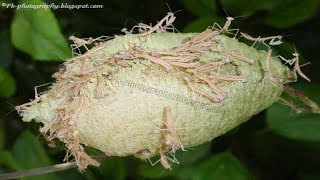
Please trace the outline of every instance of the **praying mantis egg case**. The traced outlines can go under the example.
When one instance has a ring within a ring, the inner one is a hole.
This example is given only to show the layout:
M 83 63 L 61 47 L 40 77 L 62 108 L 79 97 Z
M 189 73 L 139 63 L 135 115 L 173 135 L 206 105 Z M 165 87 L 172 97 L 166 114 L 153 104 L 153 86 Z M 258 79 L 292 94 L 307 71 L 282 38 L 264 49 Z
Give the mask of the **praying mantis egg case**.
M 81 142 L 86 145 L 98 149 L 111 156 L 126 156 L 133 155 L 143 159 L 159 154 L 159 148 L 164 141 L 164 107 L 171 107 L 175 130 L 179 140 L 185 148 L 201 144 L 223 134 L 249 119 L 254 115 L 265 109 L 278 100 L 283 89 L 283 85 L 295 77 L 293 73 L 276 58 L 272 58 L 272 68 L 278 82 L 273 82 L 266 69 L 266 59 L 267 55 L 265 51 L 258 51 L 232 38 L 221 35 L 212 37 L 212 49 L 200 55 L 199 62 L 204 63 L 219 61 L 224 58 L 229 58 L 231 63 L 222 66 L 218 75 L 231 75 L 244 77 L 245 81 L 227 81 L 217 84 L 227 94 L 225 99 L 220 102 L 212 102 L 206 98 L 190 90 L 183 79 L 191 75 L 185 71 L 174 69 L 167 71 L 161 66 L 141 58 L 128 60 L 130 67 L 118 68 L 108 64 L 99 64 L 100 60 L 107 56 L 113 55 L 134 46 L 138 45 L 148 52 L 157 51 L 165 51 L 177 46 L 194 36 L 196 34 L 164 33 L 155 33 L 145 37 L 138 37 L 134 35 L 119 36 L 92 49 L 84 55 L 90 58 L 99 68 L 98 74 L 106 74 L 106 72 L 113 71 L 112 75 L 104 76 L 104 81 L 108 87 L 108 93 L 101 97 L 96 97 L 94 91 L 97 78 L 93 78 L 85 87 L 84 91 L 89 100 L 89 105 L 83 108 L 75 120 L 75 126 L 81 138 Z M 32 106 L 23 113 L 23 121 L 35 120 L 44 124 L 50 123 L 54 119 L 57 108 L 66 97 L 66 93 L 61 95 L 53 83 L 51 90 L 47 92 L 48 96 L 44 97 L 42 101 Z M 217 50 L 221 48 L 229 51 L 240 52 L 249 59 L 253 60 L 252 64 Z M 78 69 L 80 65 L 76 63 L 66 63 L 67 72 Z M 205 92 L 210 92 L 210 88 L 203 84 L 196 84 L 196 88 L 202 88 Z

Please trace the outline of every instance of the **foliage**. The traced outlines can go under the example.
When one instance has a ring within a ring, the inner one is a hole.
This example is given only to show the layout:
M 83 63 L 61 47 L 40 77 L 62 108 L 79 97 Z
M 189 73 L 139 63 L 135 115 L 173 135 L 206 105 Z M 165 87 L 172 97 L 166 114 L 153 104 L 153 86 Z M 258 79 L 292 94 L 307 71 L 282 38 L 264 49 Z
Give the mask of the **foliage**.
M 10 75 L 8 71 L 0 67 L 0 97 L 8 97 L 12 96 L 15 92 L 15 82 L 14 78 Z
M 137 0 L 109 1 L 40 0 L 21 0 L 17 3 L 49 4 L 53 3 L 58 4 L 64 3 L 73 4 L 104 4 L 104 9 L 36 9 L 17 9 L 4 7 L 2 3 L 11 3 L 17 1 L 1 0 L 0 6 L 0 174 L 5 172 L 51 165 L 62 162 L 65 152 L 60 142 L 55 142 L 55 148 L 49 147 L 42 136 L 38 137 L 39 125 L 35 123 L 25 124 L 14 110 L 14 105 L 20 104 L 27 101 L 34 96 L 34 86 L 52 81 L 51 74 L 58 70 L 62 59 L 71 57 L 71 50 L 68 46 L 67 37 L 73 35 L 80 37 L 97 37 L 103 35 L 119 34 L 124 26 L 130 28 L 139 22 L 154 23 L 166 14 L 169 9 L 165 3 L 160 0 L 141 2 Z M 125 158 L 111 157 L 103 161 L 100 168 L 90 167 L 86 172 L 82 174 L 75 170 L 70 170 L 26 178 L 27 179 L 152 179 L 252 179 L 320 179 L 320 115 L 308 113 L 298 114 L 289 107 L 281 104 L 276 103 L 267 110 L 256 115 L 252 119 L 230 132 L 210 142 L 176 154 L 180 164 L 171 166 L 173 170 L 164 171 L 159 162 L 154 166 L 131 157 Z M 238 17 L 231 24 L 232 28 L 239 27 L 242 31 L 252 35 L 269 36 L 279 34 L 289 34 L 283 46 L 273 47 L 275 52 L 289 58 L 295 49 L 290 42 L 294 43 L 304 63 L 311 61 L 311 65 L 300 67 L 311 79 L 312 83 L 308 84 L 296 83 L 294 87 L 301 90 L 313 101 L 320 103 L 319 69 L 320 63 L 318 54 L 320 25 L 320 16 L 315 13 L 319 10 L 320 0 L 287 0 L 283 1 L 275 0 L 246 0 L 242 1 L 234 0 L 184 0 L 174 1 L 166 1 L 174 13 L 177 9 L 183 12 L 176 12 L 177 19 L 174 24 L 176 28 L 185 32 L 196 32 L 201 31 L 215 22 L 223 26 L 226 16 Z M 299 103 L 284 94 L 284 97 L 295 103 Z M 151 161 L 156 162 L 160 157 L 154 157 Z M 46 90 L 44 86 L 40 91 Z
M 320 114 L 308 113 L 302 113 L 298 114 L 289 107 L 284 105 L 278 104 L 273 104 L 267 111 L 266 119 L 269 126 L 274 132 L 287 138 L 305 141 L 312 141 L 317 142 L 320 138 Z M 320 92 L 320 86 L 307 84 L 299 88 L 305 90 L 306 94 L 313 98 L 314 101 L 320 104 L 320 94 L 315 92 Z M 297 100 L 292 99 L 293 102 Z M 296 101 L 295 104 L 299 104 Z
M 50 9 L 46 9 L 42 8 L 38 9 L 26 9 L 17 9 L 11 25 L 11 36 L 13 45 L 18 49 L 27 53 L 31 55 L 33 59 L 38 60 L 62 60 L 70 57 L 71 53 L 66 41 L 61 33 L 56 19 Z M 39 0 L 31 0 L 33 1 L 20 0 L 19 3 L 21 4 L 26 3 L 30 3 L 36 5 L 42 5 L 46 4 Z

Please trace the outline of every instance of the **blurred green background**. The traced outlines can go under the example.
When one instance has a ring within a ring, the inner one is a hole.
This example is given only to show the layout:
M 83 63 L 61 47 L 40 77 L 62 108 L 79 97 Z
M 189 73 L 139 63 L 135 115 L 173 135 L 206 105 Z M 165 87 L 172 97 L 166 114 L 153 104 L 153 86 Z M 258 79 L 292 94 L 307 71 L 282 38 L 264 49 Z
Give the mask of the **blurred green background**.
M 140 22 L 154 24 L 170 11 L 177 11 L 174 25 L 180 32 L 198 32 L 203 30 L 215 21 L 223 25 L 227 16 L 237 17 L 231 26 L 255 37 L 259 36 L 284 35 L 285 41 L 281 46 L 273 47 L 274 52 L 291 59 L 294 49 L 293 43 L 301 57 L 302 63 L 311 61 L 311 65 L 302 67 L 303 72 L 313 81 L 309 83 L 301 79 L 291 86 L 304 91 L 311 99 L 320 104 L 320 57 L 320 35 L 320 0 L 179 0 L 175 1 L 149 0 L 142 1 L 136 0 L 110 0 L 106 1 L 98 0 L 22 0 L 18 1 L 0 0 L 0 174 L 8 172 L 31 168 L 48 166 L 62 162 L 65 152 L 62 143 L 55 142 L 55 148 L 50 147 L 46 141 L 39 133 L 39 124 L 33 123 L 23 123 L 18 115 L 14 110 L 14 106 L 27 102 L 34 97 L 34 86 L 44 84 L 53 81 L 52 74 L 59 69 L 64 59 L 71 57 L 70 41 L 66 38 L 72 35 L 79 37 L 98 37 L 102 35 L 108 35 L 121 34 L 121 29 L 125 27 L 129 29 Z M 173 165 L 173 171 L 165 170 L 159 163 L 154 166 L 131 157 L 122 158 L 112 157 L 105 159 L 99 168 L 91 167 L 84 173 L 80 173 L 75 169 L 43 175 L 29 177 L 24 179 L 153 179 L 190 179 L 194 180 L 207 179 L 297 179 L 301 180 L 320 179 L 320 116 L 308 113 L 298 114 L 286 106 L 277 103 L 268 109 L 254 116 L 247 122 L 228 133 L 207 143 L 184 152 L 178 152 L 177 157 L 181 165 Z M 104 5 L 103 9 L 36 9 L 21 9 L 9 8 L 3 5 L 12 3 L 43 4 L 94 4 Z M 100 154 L 94 150 L 86 149 L 94 154 Z M 47 90 L 43 87 L 41 91 Z M 260 44 L 261 49 L 265 48 Z

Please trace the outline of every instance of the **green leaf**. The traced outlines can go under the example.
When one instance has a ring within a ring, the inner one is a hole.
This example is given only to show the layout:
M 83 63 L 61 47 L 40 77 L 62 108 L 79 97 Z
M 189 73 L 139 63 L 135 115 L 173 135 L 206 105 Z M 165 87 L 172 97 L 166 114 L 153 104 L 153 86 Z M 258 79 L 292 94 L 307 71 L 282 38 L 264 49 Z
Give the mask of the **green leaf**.
M 268 12 L 268 15 L 266 19 L 266 23 L 274 27 L 279 28 L 287 28 L 303 22 L 315 14 L 319 8 L 320 1 L 318 0 L 309 0 L 305 1 L 297 0 L 285 0 L 280 2 L 282 3 Z
M 14 145 L 12 150 L 14 158 L 19 167 L 19 169 L 26 169 L 43 167 L 52 165 L 52 164 L 49 158 L 41 144 L 37 139 L 36 136 L 32 135 L 29 131 L 24 131 L 18 138 L 14 144 Z M 42 174 L 44 175 L 39 175 L 25 178 L 27 179 L 38 180 L 36 179 L 43 180 L 41 179 L 49 180 L 58 179 L 58 177 L 54 174 Z
M 213 25 L 215 21 L 222 22 L 223 22 L 222 18 L 218 18 L 218 17 L 214 19 L 215 18 L 211 17 L 207 16 L 208 17 L 202 17 L 195 20 L 191 22 L 184 27 L 183 32 L 201 32 L 208 28 L 208 27 Z
M 125 164 L 122 158 L 116 157 L 112 157 L 107 159 L 102 162 L 99 168 L 102 175 L 103 175 L 104 179 L 105 179 L 124 180 L 126 177 L 126 169 Z
M 38 60 L 62 60 L 71 56 L 71 51 L 67 44 L 66 40 L 61 33 L 58 23 L 51 10 L 51 9 L 40 8 L 36 9 L 28 8 L 20 8 L 22 9 L 17 9 L 11 26 L 11 38 L 12 42 L 16 48 L 22 51 L 31 55 L 33 59 Z M 45 3 L 40 0 L 20 0 L 19 3 L 22 4 L 45 5 Z
M 182 166 L 183 166 L 194 163 L 202 158 L 207 155 L 210 151 L 210 143 L 205 143 L 198 146 L 188 149 L 186 150 L 188 151 L 183 151 L 181 150 L 177 151 L 175 155 L 177 160 L 179 161 L 181 167 Z
M 175 175 L 178 168 L 179 167 L 175 164 L 172 164 L 171 166 L 172 170 L 167 170 L 162 166 L 160 162 L 158 162 L 153 166 L 148 162 L 141 162 L 141 163 L 138 168 L 138 175 L 139 175 L 146 178 L 162 178 Z M 160 157 L 157 156 L 156 158 L 152 158 L 153 163 L 155 163 Z
M 214 16 L 216 13 L 216 5 L 214 1 L 212 0 L 180 0 L 181 4 L 188 10 L 194 14 L 198 16 Z
M 5 136 L 6 136 L 5 132 L 4 121 L 3 117 L 6 116 L 5 113 L 3 113 L 0 109 L 0 150 L 2 150 L 5 144 Z
M 13 77 L 4 69 L 0 67 L 0 98 L 2 97 L 7 98 L 11 96 L 15 93 L 16 89 L 15 81 Z
M 249 173 L 247 169 L 243 166 L 239 160 L 230 153 L 229 152 L 225 152 L 215 155 L 211 156 L 211 157 L 194 167 L 193 172 L 194 170 L 192 179 L 195 180 L 209 179 L 230 180 L 240 180 L 253 179 L 253 178 Z
M 0 67 L 7 68 L 8 68 L 11 63 L 12 59 L 12 47 L 10 43 L 9 34 L 7 31 L 4 31 L 0 32 L 0 40 L 1 38 L 0 45 L 0 52 L 1 56 Z
M 288 106 L 276 103 L 269 108 L 268 107 L 266 119 L 269 127 L 277 134 L 291 139 L 307 141 L 315 141 L 320 142 L 320 114 L 302 113 L 298 114 Z M 319 104 L 320 102 L 320 95 L 319 93 L 320 89 L 320 85 L 308 84 L 299 84 L 294 86 L 296 89 L 303 90 L 304 94 L 308 97 L 314 101 Z M 293 101 L 291 102 L 297 105 L 298 101 L 294 99 L 288 101 Z
M 138 172 L 139 175 L 148 178 L 161 178 L 171 176 L 175 176 L 188 177 L 183 175 L 187 173 L 188 173 L 190 166 L 191 166 L 198 161 L 205 157 L 210 151 L 210 143 L 205 143 L 203 144 L 195 147 L 191 149 L 191 148 L 186 151 L 178 150 L 175 155 L 176 158 L 179 162 L 179 164 L 174 163 L 170 162 L 172 170 L 167 170 L 162 166 L 160 162 L 159 162 L 153 166 L 148 162 L 142 163 L 139 165 Z M 154 163 L 159 160 L 160 156 L 153 158 L 150 160 Z M 170 156 L 172 155 L 167 154 L 170 158 L 174 158 Z
M 306 96 L 313 100 L 313 101 L 319 105 L 320 105 L 320 86 L 319 84 L 307 83 L 299 83 L 297 84 L 293 84 L 292 87 L 303 92 L 305 96 Z
M 272 169 L 278 169 L 282 171 L 286 171 L 286 169 L 295 169 L 299 170 L 306 169 L 311 172 L 318 172 L 320 165 L 320 157 L 318 156 L 320 149 L 320 143 L 301 141 L 295 141 L 280 137 L 272 133 L 257 133 L 253 136 L 247 138 L 247 148 L 251 150 L 253 154 L 249 155 L 253 157 L 259 162 L 263 162 L 267 167 L 271 165 Z M 271 169 L 265 168 L 270 170 Z
M 255 11 L 260 10 L 269 10 L 273 8 L 279 4 L 283 2 L 282 1 L 276 0 L 260 1 L 262 0 L 242 0 L 241 3 L 246 5 L 239 5 L 239 1 L 237 0 L 222 0 L 220 1 L 224 9 L 226 9 L 227 13 L 230 14 L 234 14 L 238 16 L 248 16 L 254 13 Z
M 268 114 L 267 119 L 269 127 L 276 133 L 283 136 L 291 139 L 309 141 L 320 141 L 320 114 L 302 114 L 298 115 L 291 111 L 291 109 L 287 107 L 283 107 L 283 105 L 278 104 L 273 106 L 268 110 Z M 277 114 L 282 113 L 284 114 Z
M 0 151 L 0 164 L 12 169 L 16 170 L 19 169 L 19 166 L 14 159 L 11 152 L 9 151 L 2 150 L 4 151 Z

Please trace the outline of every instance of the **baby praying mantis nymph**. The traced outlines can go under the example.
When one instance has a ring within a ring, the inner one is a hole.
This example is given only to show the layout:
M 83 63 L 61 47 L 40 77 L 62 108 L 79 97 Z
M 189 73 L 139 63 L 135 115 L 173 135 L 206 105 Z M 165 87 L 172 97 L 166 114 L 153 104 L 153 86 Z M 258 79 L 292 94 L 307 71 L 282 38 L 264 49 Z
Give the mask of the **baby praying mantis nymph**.
M 85 38 L 81 39 L 74 36 L 70 36 L 69 39 L 70 40 L 74 41 L 73 42 L 70 46 L 74 55 L 79 55 L 81 54 L 80 47 L 83 47 L 87 50 L 85 51 L 89 51 L 89 47 L 88 49 L 87 45 L 90 45 L 95 42 L 100 41 L 105 41 L 111 39 L 111 37 L 105 36 L 101 36 L 97 38 L 91 38 L 93 37 L 87 38 Z
M 139 37 L 150 35 L 152 33 L 156 31 L 162 30 L 166 31 L 169 26 L 172 26 L 173 21 L 174 22 L 176 18 L 172 12 L 168 12 L 167 15 L 154 26 L 149 28 L 143 28 L 145 29 L 149 29 L 148 31 L 142 32 L 143 33 L 139 34 Z M 146 27 L 143 23 L 143 26 L 141 27 Z M 140 29 L 140 26 L 139 27 Z
M 270 49 L 270 46 L 269 45 L 273 46 L 282 44 L 282 37 L 281 35 L 266 37 L 260 37 L 260 36 L 256 38 L 254 38 L 251 36 L 245 33 L 241 32 L 240 31 L 241 36 L 239 38 L 243 37 L 248 40 L 253 41 L 255 42 L 252 45 L 253 48 L 254 46 L 257 42 L 260 42 L 266 46 Z M 269 42 L 267 45 L 266 41 L 270 41 Z
M 279 58 L 284 61 L 290 65 L 294 65 L 293 70 L 295 72 L 304 79 L 310 82 L 311 80 L 301 71 L 299 63 L 299 54 L 296 52 L 291 55 L 295 56 L 293 58 L 288 60 L 280 55 L 276 56 Z
M 232 17 L 228 17 L 227 16 L 226 21 L 223 27 L 221 29 L 221 26 L 217 23 L 215 21 L 212 27 L 212 29 L 219 30 L 219 34 L 222 34 L 227 33 L 233 35 L 235 36 L 233 37 L 236 37 L 239 31 L 239 29 L 229 29 L 229 28 L 231 24 L 231 22 L 235 19 Z M 231 33 L 234 32 L 236 33 Z
M 270 77 L 273 82 L 277 82 L 276 77 L 276 76 L 273 71 L 272 66 L 272 50 L 269 50 L 267 53 L 266 65 L 267 71 Z
M 164 126 L 164 133 L 163 131 L 165 138 L 165 145 L 170 146 L 173 153 L 175 153 L 176 150 L 181 149 L 184 151 L 186 151 L 185 150 L 177 135 L 175 128 L 175 123 L 171 108 L 168 106 L 167 105 L 164 109 L 165 122 L 163 122 Z

